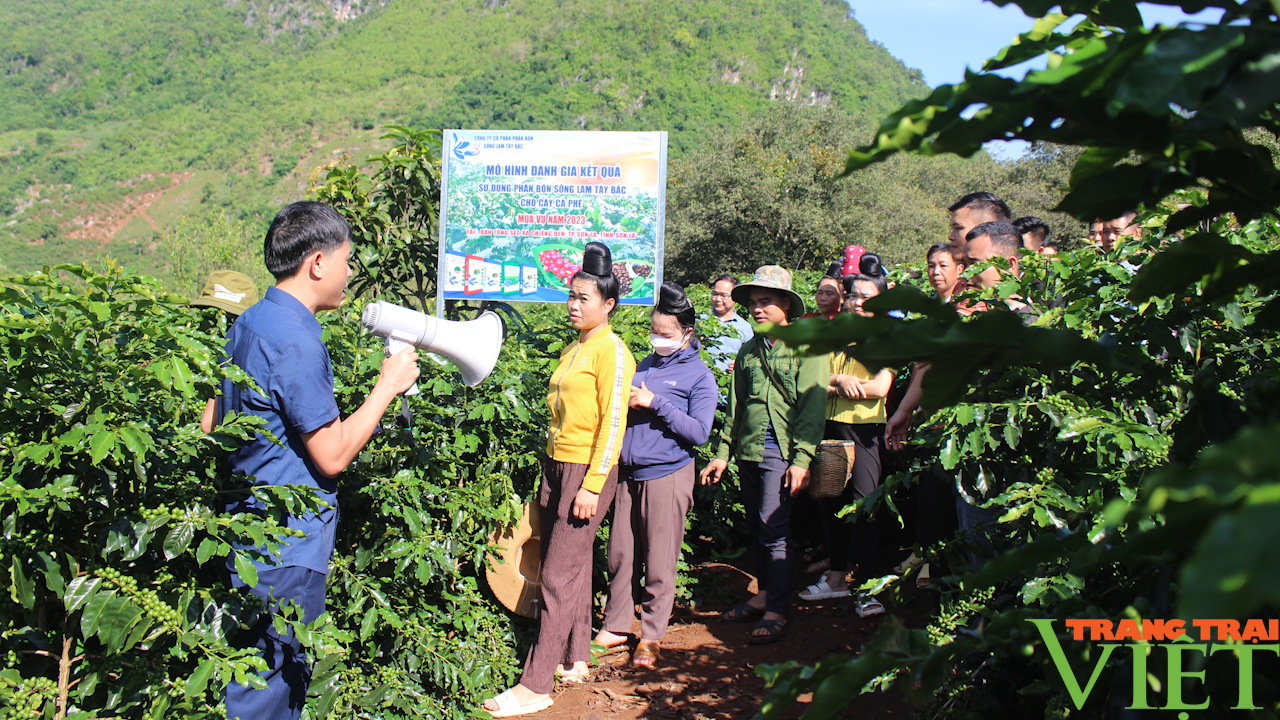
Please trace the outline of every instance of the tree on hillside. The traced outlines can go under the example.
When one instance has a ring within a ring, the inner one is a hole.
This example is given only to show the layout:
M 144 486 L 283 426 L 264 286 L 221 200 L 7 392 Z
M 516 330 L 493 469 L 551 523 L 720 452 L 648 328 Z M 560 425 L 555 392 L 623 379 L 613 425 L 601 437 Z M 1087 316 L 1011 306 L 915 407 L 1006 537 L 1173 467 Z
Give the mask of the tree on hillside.
M 170 287 L 178 293 L 193 298 L 199 296 L 209 273 L 219 270 L 232 270 L 243 273 L 256 281 L 260 295 L 274 282 L 262 263 L 262 232 L 261 223 L 234 218 L 226 214 L 211 214 L 194 222 L 188 219 L 180 220 L 175 227 L 164 236 L 162 245 L 172 283 Z
M 787 664 L 762 670 L 776 686 L 761 715 L 775 718 L 803 692 L 815 692 L 806 718 L 835 718 L 855 694 L 897 683 L 915 700 L 934 703 L 934 717 L 1136 717 L 1134 710 L 1202 709 L 1204 717 L 1229 717 L 1242 708 L 1270 718 L 1280 712 L 1276 658 L 1236 651 L 1249 645 L 1195 647 L 1189 659 L 1159 639 L 1118 654 L 1067 629 L 1070 619 L 1142 620 L 1144 644 L 1150 618 L 1186 621 L 1188 641 L 1209 639 L 1191 621 L 1222 617 L 1266 627 L 1279 619 L 1276 500 L 1280 495 L 1280 379 L 1274 359 L 1280 348 L 1280 178 L 1273 148 L 1280 128 L 1280 6 L 1273 0 L 1156 0 L 1188 10 L 1221 9 L 1220 22 L 1146 28 L 1135 0 L 993 0 L 1042 18 L 984 67 L 987 72 L 1043 56 L 1047 66 L 1018 79 L 971 72 L 960 86 L 943 86 L 886 119 L 872 141 L 849 154 L 850 173 L 906 153 L 972 155 L 993 138 L 1082 145 L 1059 209 L 1083 220 L 1142 206 L 1145 234 L 1108 252 L 1022 257 L 1022 277 L 1007 276 L 995 292 L 1036 306 L 1033 324 L 997 308 L 968 319 L 902 285 L 868 302 L 870 312 L 906 307 L 917 314 L 903 321 L 882 317 L 799 323 L 776 335 L 820 349 L 857 342 L 853 353 L 870 367 L 928 360 L 924 405 L 938 410 L 920 422 L 921 458 L 994 515 L 989 545 L 956 541 L 922 550 L 934 559 L 948 556 L 957 575 L 934 579 L 946 592 L 926 629 L 909 628 L 892 617 L 855 657 L 833 657 L 810 669 Z M 888 497 L 904 490 L 901 476 L 885 483 Z
M 1000 162 L 983 153 L 971 159 L 898 156 L 844 180 L 837 179 L 847 157 L 844 149 L 869 140 L 872 126 L 868 118 L 834 109 L 775 103 L 758 115 L 743 116 L 738 128 L 714 134 L 705 144 L 672 164 L 668 182 L 667 241 L 670 247 L 668 273 L 684 282 L 702 281 L 725 270 L 748 271 L 761 264 L 778 263 L 794 268 L 824 269 L 846 244 L 861 244 L 894 262 L 919 260 L 927 247 L 947 237 L 947 207 L 959 197 L 975 190 L 992 190 L 1006 199 L 1016 213 L 1041 216 L 1057 228 L 1056 239 L 1080 236 L 1082 227 L 1070 217 L 1050 210 L 1061 198 L 1077 151 L 1043 143 L 1018 160 Z
M 730 122 L 740 110 L 758 111 L 774 97 L 871 109 L 877 116 L 928 90 L 915 74 L 866 37 L 841 0 L 802 3 L 771 0 L 706 0 L 698 3 L 535 0 L 512 2 L 403 0 L 356 3 L 303 0 L 270 3 L 194 0 L 33 0 L 0 4 L 0 56 L 6 60 L 0 84 L 0 253 L 15 270 L 106 254 L 131 257 L 144 271 L 165 274 L 165 253 L 132 253 L 126 233 L 101 243 L 69 236 L 83 219 L 125 204 L 129 180 L 155 172 L 198 172 L 196 183 L 209 189 L 196 204 L 185 191 L 172 194 L 153 216 L 165 232 L 172 216 L 234 211 L 242 220 L 270 214 L 307 189 L 290 170 L 323 164 L 347 151 L 357 162 L 388 149 L 371 130 L 383 126 L 669 131 L 672 158 Z

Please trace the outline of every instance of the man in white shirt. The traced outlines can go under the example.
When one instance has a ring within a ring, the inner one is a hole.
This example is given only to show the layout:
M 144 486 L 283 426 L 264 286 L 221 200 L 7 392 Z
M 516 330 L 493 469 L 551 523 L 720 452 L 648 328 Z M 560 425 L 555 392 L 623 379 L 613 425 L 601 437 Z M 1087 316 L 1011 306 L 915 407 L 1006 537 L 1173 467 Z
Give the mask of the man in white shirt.
M 712 283 L 712 308 L 714 316 L 723 324 L 729 325 L 734 334 L 723 336 L 715 339 L 707 344 L 707 352 L 714 360 L 717 370 L 732 372 L 737 354 L 743 342 L 753 337 L 754 331 L 750 323 L 735 312 L 736 304 L 732 298 L 732 293 L 738 282 L 736 278 L 729 274 L 723 274 Z

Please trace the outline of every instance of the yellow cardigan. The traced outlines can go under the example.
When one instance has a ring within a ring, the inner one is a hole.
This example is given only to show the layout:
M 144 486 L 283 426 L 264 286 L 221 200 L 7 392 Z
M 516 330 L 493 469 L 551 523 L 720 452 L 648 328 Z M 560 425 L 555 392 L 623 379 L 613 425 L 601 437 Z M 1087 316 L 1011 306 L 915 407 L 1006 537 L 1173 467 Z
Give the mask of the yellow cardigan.
M 828 420 L 849 424 L 882 424 L 887 422 L 886 407 L 886 398 L 853 400 L 837 395 L 828 398 L 827 413 Z M 849 375 L 862 380 L 872 380 L 875 376 L 863 364 L 847 354 L 847 350 L 830 353 L 831 375 Z
M 584 343 L 575 341 L 563 350 L 559 363 L 551 378 L 548 399 L 551 415 L 546 454 L 552 459 L 560 462 L 589 465 L 582 487 L 599 493 L 620 454 L 632 381 L 636 367 L 634 358 L 621 339 L 607 325 Z

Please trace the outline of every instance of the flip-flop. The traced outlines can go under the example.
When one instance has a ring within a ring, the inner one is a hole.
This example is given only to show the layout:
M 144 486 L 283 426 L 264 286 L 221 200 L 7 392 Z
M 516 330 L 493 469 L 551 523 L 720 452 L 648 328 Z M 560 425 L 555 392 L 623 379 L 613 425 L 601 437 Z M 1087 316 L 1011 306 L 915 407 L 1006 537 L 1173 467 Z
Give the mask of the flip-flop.
M 892 574 L 900 576 L 905 574 L 922 564 L 923 560 L 913 552 L 893 569 Z
M 931 580 L 931 568 L 929 563 L 925 563 L 921 569 L 917 577 L 916 584 L 918 588 L 929 589 L 933 587 L 933 584 Z
M 582 672 L 578 672 L 570 668 L 567 671 L 562 664 L 557 666 L 554 674 L 557 679 L 566 684 L 582 684 L 586 682 L 590 675 L 591 671 L 589 666 L 583 668 Z
M 598 647 L 602 649 L 595 654 L 599 657 L 608 656 L 626 647 L 629 641 L 629 635 L 618 635 L 610 632 L 621 639 L 617 642 L 609 644 L 599 642 L 599 632 L 596 637 L 592 640 L 593 647 Z
M 847 587 L 841 590 L 833 589 L 827 582 L 825 577 L 819 581 L 809 586 L 800 592 L 798 596 L 801 600 L 812 601 L 849 597 L 852 593 Z
M 770 644 L 777 642 L 783 638 L 786 634 L 787 624 L 785 620 L 779 619 L 770 620 L 762 619 L 755 626 L 752 632 L 748 634 L 748 643 L 757 645 Z M 768 630 L 768 634 L 764 635 L 757 635 L 753 632 L 759 629 L 764 629 Z
M 482 709 L 494 718 L 504 718 L 521 716 L 538 712 L 550 708 L 553 704 L 553 699 L 549 696 L 527 704 L 522 704 L 513 691 L 509 689 L 493 698 L 499 707 L 495 712 Z
M 633 666 L 651 669 L 655 667 L 660 654 L 660 643 L 649 641 L 641 641 L 632 657 L 631 663 Z M 641 662 L 642 658 L 649 662 Z
M 728 622 L 747 622 L 761 617 L 766 613 L 763 609 L 754 607 L 747 602 L 745 602 L 721 614 L 721 619 Z

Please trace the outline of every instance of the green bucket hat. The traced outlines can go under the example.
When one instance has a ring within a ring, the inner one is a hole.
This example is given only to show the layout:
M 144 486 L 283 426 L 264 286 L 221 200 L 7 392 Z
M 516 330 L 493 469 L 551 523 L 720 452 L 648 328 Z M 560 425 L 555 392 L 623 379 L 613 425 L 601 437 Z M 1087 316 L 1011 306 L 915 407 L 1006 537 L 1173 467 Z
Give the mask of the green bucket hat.
M 790 273 L 785 269 L 776 265 L 766 265 L 757 269 L 751 281 L 740 284 L 734 288 L 731 294 L 734 301 L 746 307 L 749 296 L 750 289 L 754 287 L 767 289 L 781 292 L 791 300 L 787 315 L 788 320 L 794 320 L 805 313 L 805 305 L 800 296 L 791 289 L 792 281 Z
M 240 272 L 222 270 L 211 273 L 206 281 L 202 294 L 190 303 L 194 306 L 207 306 L 216 307 L 238 316 L 259 300 L 259 294 L 255 281 Z

